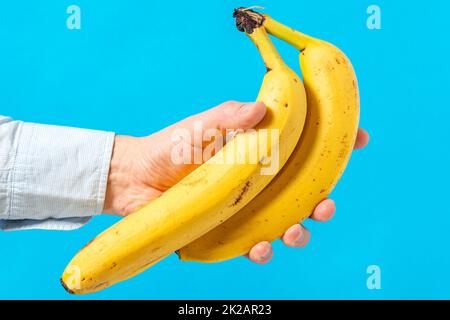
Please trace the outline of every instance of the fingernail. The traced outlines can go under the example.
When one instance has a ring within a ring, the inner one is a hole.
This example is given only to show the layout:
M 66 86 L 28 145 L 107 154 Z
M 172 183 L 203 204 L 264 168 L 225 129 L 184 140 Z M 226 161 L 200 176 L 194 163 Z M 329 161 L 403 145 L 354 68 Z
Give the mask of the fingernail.
M 304 240 L 305 234 L 302 230 L 300 233 L 294 241 L 294 244 L 297 245 L 302 245 Z
M 267 251 L 262 255 L 260 256 L 260 260 L 263 261 L 269 258 L 270 258 L 271 252 L 270 248 L 269 250 L 265 250 Z

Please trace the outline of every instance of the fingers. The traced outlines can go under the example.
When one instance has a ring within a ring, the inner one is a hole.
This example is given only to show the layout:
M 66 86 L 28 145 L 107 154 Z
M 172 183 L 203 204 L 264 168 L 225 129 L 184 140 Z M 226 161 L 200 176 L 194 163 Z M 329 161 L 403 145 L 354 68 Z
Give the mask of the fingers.
M 218 106 L 188 118 L 180 122 L 175 125 L 176 128 L 182 128 L 190 130 L 194 128 L 194 126 L 200 124 L 203 131 L 211 129 L 218 129 L 222 131 L 229 129 L 242 129 L 244 130 L 252 128 L 258 124 L 264 117 L 266 112 L 266 105 L 262 102 L 257 102 L 245 103 L 233 101 L 228 101 Z
M 299 224 L 291 226 L 282 236 L 282 240 L 284 244 L 290 247 L 301 248 L 307 245 L 311 237 L 310 233 L 306 228 Z M 270 243 L 266 241 L 259 243 L 252 248 L 247 256 L 252 261 L 259 264 L 263 264 L 269 262 L 273 255 L 273 251 Z M 322 222 L 330 220 L 333 216 L 336 209 L 334 201 L 330 199 L 326 199 L 319 203 L 311 215 L 311 219 Z M 360 128 L 358 131 L 354 149 L 360 149 L 365 147 L 369 141 L 369 135 L 365 130 Z
M 310 239 L 310 232 L 305 228 L 299 224 L 292 226 L 286 231 L 282 237 L 282 240 L 284 244 L 290 247 L 299 248 L 306 246 Z M 264 264 L 269 262 L 273 256 L 273 252 L 271 244 L 267 241 L 263 241 L 255 245 L 246 256 L 248 258 L 253 262 L 259 264 Z
M 271 259 L 273 255 L 273 252 L 271 244 L 267 241 L 263 241 L 253 246 L 249 253 L 246 256 L 253 262 L 259 264 L 263 264 L 268 263 Z
M 297 224 L 290 227 L 283 235 L 281 239 L 285 245 L 295 248 L 304 248 L 308 243 L 311 236 L 309 231 L 304 226 Z M 252 261 L 259 264 L 264 264 L 270 261 L 273 255 L 273 251 L 270 243 L 266 241 L 263 241 L 254 246 L 246 256 Z M 335 205 L 334 201 L 330 199 L 326 199 L 320 203 L 315 209 L 311 217 L 314 221 L 327 221 L 331 219 L 335 211 Z
M 323 222 L 330 220 L 333 216 L 335 212 L 336 209 L 334 201 L 330 199 L 325 199 L 317 205 L 313 212 L 311 216 L 312 219 L 316 221 Z
M 369 140 L 369 135 L 364 129 L 360 128 L 358 130 L 357 137 L 355 142 L 354 149 L 359 149 L 363 148 L 368 144 Z
M 284 244 L 290 247 L 299 248 L 305 247 L 309 241 L 310 239 L 310 233 L 306 228 L 299 224 L 297 224 L 292 226 L 286 231 L 282 237 L 282 240 Z
M 310 232 L 305 227 L 300 224 L 297 224 L 292 226 L 286 231 L 282 237 L 284 244 L 290 247 L 294 247 L 298 248 L 306 246 L 310 239 Z M 313 220 L 322 222 L 330 220 L 333 216 L 335 211 L 335 205 L 334 201 L 330 199 L 327 199 L 318 204 L 311 216 Z

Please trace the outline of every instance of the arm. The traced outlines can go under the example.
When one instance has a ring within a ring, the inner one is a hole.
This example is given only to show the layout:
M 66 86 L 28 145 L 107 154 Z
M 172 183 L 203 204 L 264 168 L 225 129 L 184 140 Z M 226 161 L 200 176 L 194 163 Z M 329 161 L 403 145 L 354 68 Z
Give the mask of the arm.
M 82 129 L 53 126 L 14 121 L 6 117 L 0 116 L 0 229 L 5 230 L 44 229 L 68 230 L 80 227 L 89 220 L 91 216 L 102 212 L 110 160 L 114 139 L 113 133 Z

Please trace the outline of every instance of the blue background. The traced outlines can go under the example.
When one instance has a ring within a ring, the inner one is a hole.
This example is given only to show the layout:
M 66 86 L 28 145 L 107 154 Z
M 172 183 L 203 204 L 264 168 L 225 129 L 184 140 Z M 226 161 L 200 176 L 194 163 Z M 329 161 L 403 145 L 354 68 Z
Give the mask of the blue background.
M 174 255 L 139 276 L 99 293 L 81 298 L 191 299 L 204 298 L 272 298 L 276 299 L 319 298 L 450 298 L 449 209 L 447 205 L 450 155 L 449 144 L 449 45 L 447 41 L 449 2 L 443 1 L 352 1 L 211 1 L 47 1 L 3 1 L 0 12 L 0 113 L 27 121 L 109 130 L 122 134 L 139 135 L 149 134 L 190 115 L 231 99 L 247 101 L 255 98 L 265 69 L 253 45 L 243 34 L 236 31 L 231 16 L 233 7 L 259 4 L 280 21 L 315 36 L 331 41 L 343 49 L 354 62 L 361 89 L 361 126 L 369 130 L 372 139 L 368 148 L 354 153 L 347 171 L 332 196 L 337 201 L 337 214 L 331 222 L 323 224 L 307 222 L 313 237 L 306 249 L 292 249 L 275 242 L 275 256 L 270 264 L 263 266 L 253 264 L 243 258 L 215 265 L 179 262 Z M 81 229 L 72 232 L 36 231 L 0 233 L 0 298 L 43 298 L 74 299 L 60 287 L 59 278 L 66 264 L 82 245 L 118 219 L 101 215 Z M 72 4 L 80 5 L 82 14 L 82 30 L 69 30 L 66 26 L 66 8 Z M 382 30 L 368 30 L 366 8 L 372 4 L 380 5 L 382 12 Z M 380 265 L 382 272 L 382 290 L 368 290 L 366 268 L 372 264 Z M 287 63 L 298 71 L 297 52 L 285 44 L 275 41 Z

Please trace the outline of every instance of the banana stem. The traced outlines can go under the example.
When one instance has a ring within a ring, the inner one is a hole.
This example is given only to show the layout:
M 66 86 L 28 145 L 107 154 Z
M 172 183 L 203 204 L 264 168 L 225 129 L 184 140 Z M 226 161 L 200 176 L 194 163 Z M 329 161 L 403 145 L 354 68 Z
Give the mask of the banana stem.
M 300 51 L 304 51 L 308 44 L 309 44 L 315 40 L 313 38 L 300 32 L 281 23 L 275 20 L 267 15 L 263 15 L 265 19 L 264 20 L 264 25 L 267 31 L 274 36 L 290 44 Z
M 267 71 L 269 71 L 275 68 L 285 66 L 285 64 L 269 37 L 264 27 L 260 27 L 255 29 L 251 34 L 247 34 L 251 39 L 254 43 L 258 49 L 265 64 Z
M 236 19 L 236 25 L 239 31 L 245 32 L 249 36 L 256 46 L 260 53 L 268 71 L 278 67 L 283 67 L 285 64 L 269 37 L 263 25 L 265 18 L 260 14 L 253 11 L 249 8 L 237 8 L 233 15 Z

